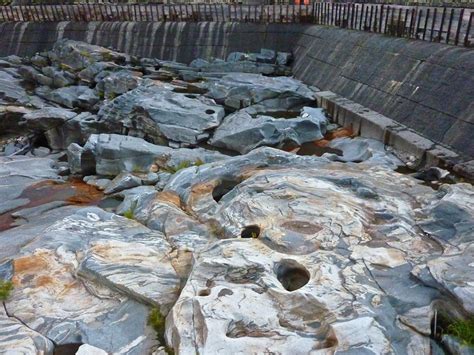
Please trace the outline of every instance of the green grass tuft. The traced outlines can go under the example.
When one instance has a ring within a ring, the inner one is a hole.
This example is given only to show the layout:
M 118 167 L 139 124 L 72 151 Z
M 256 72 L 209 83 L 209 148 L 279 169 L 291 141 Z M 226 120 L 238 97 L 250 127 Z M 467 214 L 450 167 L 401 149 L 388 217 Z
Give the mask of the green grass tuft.
M 0 301 L 4 301 L 8 299 L 13 289 L 13 283 L 10 281 L 8 281 L 0 279 Z
M 447 327 L 447 333 L 457 338 L 461 341 L 463 345 L 474 346 L 474 318 L 464 320 L 456 320 Z
M 132 209 L 128 209 L 130 210 L 126 210 L 123 214 L 123 216 L 129 219 L 133 219 L 134 217 L 134 213 Z
M 174 355 L 174 350 L 166 345 L 164 336 L 165 330 L 165 318 L 157 307 L 155 307 L 150 311 L 148 319 L 148 325 L 152 327 L 155 331 L 157 335 L 157 338 L 161 345 L 165 346 L 165 351 L 170 355 Z

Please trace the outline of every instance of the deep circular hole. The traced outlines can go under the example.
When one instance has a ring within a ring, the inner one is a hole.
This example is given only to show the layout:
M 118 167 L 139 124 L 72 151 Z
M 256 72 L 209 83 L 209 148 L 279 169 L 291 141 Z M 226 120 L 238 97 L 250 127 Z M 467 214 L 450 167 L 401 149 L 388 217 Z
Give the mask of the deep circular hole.
M 75 355 L 81 345 L 84 345 L 81 343 L 70 343 L 72 344 L 67 344 L 57 345 L 54 350 L 53 354 L 56 355 Z
M 277 264 L 276 269 L 276 274 L 277 278 L 285 289 L 289 291 L 293 291 L 298 289 L 302 287 L 307 284 L 310 278 L 310 274 L 306 268 L 297 262 L 293 260 L 283 260 Z
M 251 226 L 247 226 L 242 230 L 241 234 L 241 238 L 258 238 L 260 234 L 260 227 L 256 225 L 249 225 Z
M 210 289 L 202 289 L 204 290 L 200 290 L 198 293 L 198 296 L 209 296 L 211 292 Z
M 204 112 L 209 115 L 216 113 L 215 112 L 215 111 L 210 109 L 208 109 Z
M 222 197 L 232 190 L 233 188 L 239 184 L 240 183 L 234 180 L 230 180 L 224 179 L 213 189 L 212 194 L 213 198 L 216 202 L 220 201 Z

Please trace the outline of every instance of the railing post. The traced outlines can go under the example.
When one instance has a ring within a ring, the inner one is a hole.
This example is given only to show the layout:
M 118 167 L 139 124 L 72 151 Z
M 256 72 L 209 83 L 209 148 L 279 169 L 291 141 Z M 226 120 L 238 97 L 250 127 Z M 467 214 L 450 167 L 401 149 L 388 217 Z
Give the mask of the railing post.
M 430 9 L 428 7 L 427 11 L 424 25 L 423 31 L 422 40 L 425 40 L 427 25 L 428 25 L 428 21 L 430 13 Z
M 447 45 L 449 42 L 451 31 L 452 23 L 454 15 L 454 8 L 451 9 L 451 10 L 449 22 L 447 35 L 446 40 Z
M 464 13 L 464 9 L 461 9 L 456 32 L 455 41 L 455 45 L 458 45 L 460 32 L 463 20 Z
M 444 23 L 447 9 L 445 6 L 443 9 L 442 17 L 438 33 L 438 42 L 441 42 L 442 32 L 444 27 Z
M 464 46 L 468 47 L 470 45 L 469 41 L 469 37 L 472 24 L 474 13 L 474 11 L 471 10 L 469 20 L 467 27 L 465 36 L 464 41 Z
M 433 41 L 434 29 L 437 17 L 437 8 L 435 8 L 433 13 L 433 17 L 431 26 L 430 35 L 430 41 Z

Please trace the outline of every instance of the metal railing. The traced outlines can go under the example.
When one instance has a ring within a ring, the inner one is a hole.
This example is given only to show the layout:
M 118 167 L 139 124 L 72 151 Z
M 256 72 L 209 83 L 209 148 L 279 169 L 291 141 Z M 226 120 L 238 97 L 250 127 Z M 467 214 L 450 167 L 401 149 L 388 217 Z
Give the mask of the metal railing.
M 82 3 L 76 4 L 0 6 L 0 22 L 48 22 L 71 21 L 83 22 L 96 21 L 136 21 L 159 22 L 174 21 L 197 22 L 202 21 L 225 22 L 280 23 L 301 23 L 331 26 L 383 34 L 393 36 L 472 47 L 471 29 L 473 25 L 474 9 L 462 8 L 416 7 L 412 6 L 344 3 L 314 3 L 310 5 L 276 5 L 208 4 L 178 4 L 172 5 L 150 4 Z

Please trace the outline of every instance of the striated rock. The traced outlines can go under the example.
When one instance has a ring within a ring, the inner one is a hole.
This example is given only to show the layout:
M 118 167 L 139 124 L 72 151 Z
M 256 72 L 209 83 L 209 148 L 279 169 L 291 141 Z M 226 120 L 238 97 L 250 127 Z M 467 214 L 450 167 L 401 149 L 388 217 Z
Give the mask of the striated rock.
M 48 54 L 50 61 L 68 70 L 75 71 L 82 70 L 97 62 L 108 62 L 110 61 L 118 63 L 124 63 L 127 57 L 123 54 L 115 52 L 106 48 L 81 42 L 65 39 L 60 39 L 55 44 L 52 50 Z
M 267 77 L 255 74 L 231 73 L 217 80 L 210 80 L 202 85 L 209 90 L 206 95 L 232 109 L 239 109 L 259 103 L 269 108 L 274 108 L 278 107 L 281 110 L 287 110 L 304 106 L 315 102 L 314 93 L 309 87 L 294 79 L 287 77 Z
M 246 153 L 260 146 L 280 146 L 283 144 L 291 143 L 298 145 L 323 138 L 326 131 L 327 118 L 323 114 L 321 109 L 317 109 L 304 107 L 302 111 L 301 117 L 290 119 L 277 119 L 267 116 L 258 116 L 254 118 L 245 110 L 238 111 L 226 117 L 221 124 L 216 130 L 209 142 L 212 145 L 240 152 L 241 153 Z
M 173 92 L 168 88 L 148 83 L 120 96 L 101 107 L 99 117 L 108 122 L 113 132 L 121 132 L 126 130 L 128 134 L 141 137 L 146 137 L 157 143 L 171 141 L 193 144 L 208 138 L 209 134 L 207 131 L 218 126 L 224 116 L 224 108 L 218 105 L 212 100 L 200 96 Z
M 109 73 L 105 72 L 101 72 L 98 76 L 95 77 L 95 81 L 97 81 L 97 86 L 96 88 L 105 98 L 112 99 L 137 87 L 140 81 L 142 74 L 138 72 L 134 72 L 127 70 L 120 70 L 120 71 Z M 103 78 L 99 78 L 99 76 L 103 76 Z
M 110 183 L 104 191 L 105 194 L 109 194 L 121 191 L 127 189 L 139 186 L 142 184 L 141 178 L 129 173 L 123 173 L 116 176 Z
M 226 156 L 217 152 L 205 150 L 201 148 L 193 149 L 174 149 L 163 146 L 154 145 L 139 138 L 112 134 L 103 134 L 97 135 L 93 134 L 83 148 L 73 145 L 67 150 L 72 173 L 81 173 L 86 174 L 95 169 L 96 174 L 108 176 L 116 176 L 122 172 L 147 173 L 155 169 L 172 170 L 176 169 L 180 167 L 191 166 L 197 163 L 202 163 L 215 161 L 225 159 Z
M 86 86 L 71 86 L 57 89 L 46 93 L 43 97 L 48 100 L 61 105 L 68 108 L 73 108 L 77 107 L 82 108 L 88 110 L 93 108 L 95 104 L 99 102 L 99 98 L 94 90 Z
M 12 279 L 16 286 L 6 305 L 7 311 L 33 329 L 43 334 L 58 344 L 64 344 L 82 342 L 98 347 L 108 352 L 118 352 L 126 348 L 132 354 L 148 353 L 155 343 L 147 325 L 147 308 L 132 299 L 138 300 L 159 306 L 165 314 L 176 298 L 180 282 L 169 260 L 170 247 L 162 235 L 130 220 L 107 213 L 98 208 L 87 208 L 51 222 L 46 230 L 33 230 L 21 227 L 6 233 L 13 234 L 22 233 L 24 238 L 30 234 L 30 241 L 12 260 Z
M 0 353 L 5 354 L 53 354 L 54 344 L 50 340 L 24 325 L 16 319 L 8 316 L 2 306 L 0 309 Z

